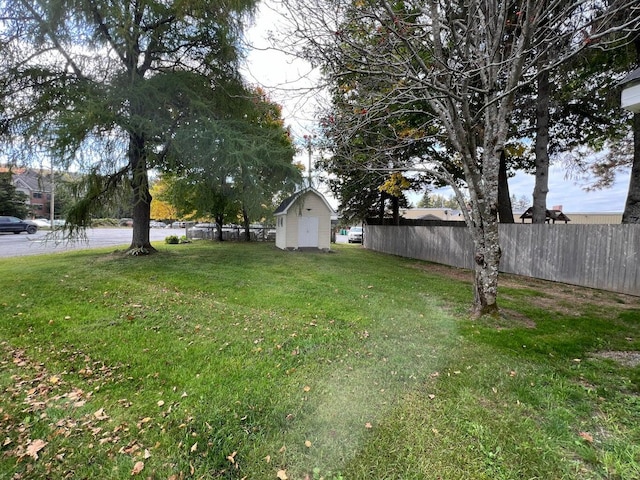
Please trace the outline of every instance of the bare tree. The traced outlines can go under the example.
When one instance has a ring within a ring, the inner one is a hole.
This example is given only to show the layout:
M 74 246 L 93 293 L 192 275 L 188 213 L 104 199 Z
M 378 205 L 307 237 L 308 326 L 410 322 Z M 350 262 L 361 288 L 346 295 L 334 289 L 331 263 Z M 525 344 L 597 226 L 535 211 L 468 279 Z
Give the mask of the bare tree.
M 478 0 L 454 1 L 426 0 L 392 3 L 387 0 L 317 0 L 298 2 L 289 0 L 295 29 L 291 38 L 297 38 L 299 51 L 322 68 L 329 81 L 341 89 L 344 106 L 334 120 L 335 144 L 353 143 L 353 139 L 364 138 L 363 132 L 380 131 L 381 125 L 394 125 L 393 117 L 423 114 L 424 124 L 413 127 L 411 133 L 395 130 L 393 141 L 386 140 L 384 149 L 361 142 L 360 149 L 369 149 L 371 156 L 380 159 L 379 168 L 388 168 L 387 156 L 390 149 L 413 142 L 422 135 L 437 136 L 456 152 L 446 163 L 425 155 L 412 158 L 410 169 L 425 171 L 450 183 L 462 202 L 462 192 L 450 172 L 450 165 L 462 168 L 471 208 L 463 211 L 475 248 L 474 312 L 479 315 L 497 313 L 498 273 L 501 253 L 498 232 L 498 183 L 500 159 L 505 147 L 516 92 L 523 83 L 532 82 L 540 72 L 540 56 L 549 51 L 558 52 L 555 59 L 543 63 L 551 69 L 595 40 L 603 38 L 612 31 L 630 31 L 639 19 L 634 15 L 614 27 L 605 19 L 620 10 L 635 7 L 639 0 L 631 0 L 613 4 L 592 1 Z

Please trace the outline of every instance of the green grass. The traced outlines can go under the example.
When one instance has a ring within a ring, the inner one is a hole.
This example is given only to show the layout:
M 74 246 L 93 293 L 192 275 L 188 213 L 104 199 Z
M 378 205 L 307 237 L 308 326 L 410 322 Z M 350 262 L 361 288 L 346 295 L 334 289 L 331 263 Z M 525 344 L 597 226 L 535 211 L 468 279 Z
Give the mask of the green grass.
M 336 245 L 333 254 L 281 252 L 268 244 L 202 243 L 158 246 L 158 255 L 134 258 L 101 250 L 1 260 L 0 274 L 0 479 L 59 478 L 130 479 L 138 461 L 141 479 L 201 478 L 294 479 L 640 479 L 640 367 L 632 361 L 640 349 L 640 303 L 637 298 L 507 277 L 500 292 L 503 318 L 470 320 L 470 273 L 367 251 L 358 246 Z

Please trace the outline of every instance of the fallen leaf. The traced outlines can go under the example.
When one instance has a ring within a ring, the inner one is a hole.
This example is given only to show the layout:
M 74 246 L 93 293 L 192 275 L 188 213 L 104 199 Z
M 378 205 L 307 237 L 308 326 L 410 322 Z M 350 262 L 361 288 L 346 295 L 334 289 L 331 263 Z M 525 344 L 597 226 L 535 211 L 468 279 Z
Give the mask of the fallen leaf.
M 286 470 L 279 470 L 277 473 L 277 478 L 280 480 L 288 480 L 288 477 L 286 473 Z
M 266 463 L 270 463 L 271 459 L 270 455 L 267 455 L 265 458 Z
M 312 446 L 312 443 L 308 440 L 305 441 L 305 445 L 308 449 L 309 448 Z
M 435 394 L 430 394 L 429 393 L 428 398 L 432 400 L 435 399 L 436 395 L 435 397 Z
M 131 475 L 137 475 L 142 472 L 142 471 L 144 468 L 144 462 L 140 461 L 136 462 L 131 472 Z
M 157 403 L 158 407 L 162 407 L 165 403 L 163 400 L 159 400 Z
M 151 454 L 149 450 L 147 449 L 145 449 L 144 452 L 144 459 L 147 459 L 151 457 Z
M 237 451 L 234 451 L 232 454 L 226 457 L 232 464 L 235 463 L 235 456 L 237 455 Z
M 53 384 L 55 384 L 59 383 L 59 377 L 54 375 L 49 378 L 49 382 Z
M 589 443 L 593 443 L 593 436 L 586 432 L 581 432 L 580 431 L 579 436 L 587 442 Z
M 198 446 L 198 442 L 194 443 L 191 447 L 190 451 L 193 452 L 197 451 Z
M 30 442 L 26 449 L 26 454 L 35 459 L 36 461 L 38 458 L 38 452 L 44 448 L 48 443 L 41 439 L 37 439 Z
M 370 422 L 366 422 L 365 424 L 365 428 L 369 429 L 373 428 L 373 426 Z
M 105 413 L 104 408 L 100 408 L 100 409 L 93 413 L 94 417 L 98 420 L 105 420 L 109 418 L 109 416 Z
M 309 392 L 311 389 L 311 387 L 309 386 L 305 386 L 303 389 L 304 392 Z

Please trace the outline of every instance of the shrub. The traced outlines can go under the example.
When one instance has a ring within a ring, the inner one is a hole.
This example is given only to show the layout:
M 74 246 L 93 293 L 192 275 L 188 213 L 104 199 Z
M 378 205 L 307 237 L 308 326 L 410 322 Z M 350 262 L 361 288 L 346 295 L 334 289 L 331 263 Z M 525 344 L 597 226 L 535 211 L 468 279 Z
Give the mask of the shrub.
M 176 236 L 174 235 L 170 235 L 172 236 L 167 236 L 165 239 L 165 243 L 168 244 L 178 244 L 180 243 L 180 239 Z

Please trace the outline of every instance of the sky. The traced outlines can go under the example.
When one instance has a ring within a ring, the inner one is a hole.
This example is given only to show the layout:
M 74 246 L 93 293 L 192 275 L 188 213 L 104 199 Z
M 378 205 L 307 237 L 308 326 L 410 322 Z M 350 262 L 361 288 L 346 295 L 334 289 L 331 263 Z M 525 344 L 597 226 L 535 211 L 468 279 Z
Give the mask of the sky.
M 315 113 L 319 103 L 325 101 L 314 88 L 318 83 L 319 75 L 306 63 L 271 47 L 268 38 L 269 32 L 283 32 L 282 21 L 269 2 L 261 2 L 254 26 L 248 30 L 246 37 L 249 46 L 246 64 L 242 71 L 249 83 L 260 86 L 268 92 L 270 99 L 283 107 L 283 118 L 286 125 L 290 126 L 293 135 L 300 146 L 304 135 L 313 134 L 316 128 Z M 563 212 L 585 213 L 606 212 L 621 213 L 624 209 L 629 182 L 629 170 L 617 174 L 615 183 L 609 189 L 586 192 L 586 181 L 568 177 L 562 165 L 552 165 L 550 169 L 547 203 L 548 208 L 561 204 Z M 510 193 L 519 199 L 523 196 L 531 199 L 535 180 L 534 176 L 519 172 L 515 177 L 509 179 Z M 308 166 L 308 154 L 302 151 L 296 160 Z M 330 197 L 326 189 L 320 188 L 335 209 L 338 201 Z M 449 197 L 452 193 L 450 188 L 433 192 Z M 410 201 L 414 203 L 423 195 L 419 193 L 410 196 Z

